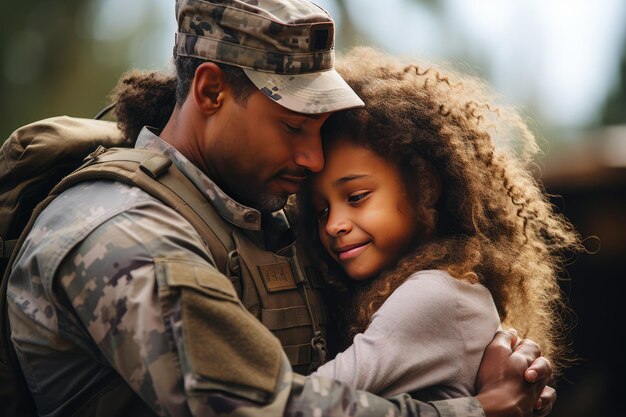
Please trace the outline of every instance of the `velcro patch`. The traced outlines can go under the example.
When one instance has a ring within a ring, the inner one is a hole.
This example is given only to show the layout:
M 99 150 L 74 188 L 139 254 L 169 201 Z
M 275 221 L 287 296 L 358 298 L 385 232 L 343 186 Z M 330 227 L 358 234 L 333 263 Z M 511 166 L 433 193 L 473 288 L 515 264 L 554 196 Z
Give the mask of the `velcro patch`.
M 289 262 L 282 262 L 278 263 L 268 264 L 257 266 L 262 279 L 268 292 L 274 292 L 298 288 L 297 287 L 291 267 Z

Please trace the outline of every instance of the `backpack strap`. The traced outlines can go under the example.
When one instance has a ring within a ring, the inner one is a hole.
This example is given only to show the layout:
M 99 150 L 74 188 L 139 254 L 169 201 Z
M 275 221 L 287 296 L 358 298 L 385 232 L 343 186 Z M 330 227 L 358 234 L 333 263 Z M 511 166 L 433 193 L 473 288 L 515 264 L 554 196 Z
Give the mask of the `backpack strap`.
M 81 182 L 95 180 L 112 180 L 138 187 L 177 212 L 185 218 L 201 236 L 208 248 L 214 263 L 220 272 L 230 277 L 229 253 L 235 250 L 232 234 L 232 227 L 224 221 L 191 181 L 175 167 L 167 156 L 150 150 L 130 148 L 99 148 L 86 158 L 86 162 L 74 172 L 63 179 L 51 192 L 51 196 L 55 196 L 67 189 Z
M 9 259 L 17 243 L 17 239 L 3 240 L 0 236 L 0 259 Z

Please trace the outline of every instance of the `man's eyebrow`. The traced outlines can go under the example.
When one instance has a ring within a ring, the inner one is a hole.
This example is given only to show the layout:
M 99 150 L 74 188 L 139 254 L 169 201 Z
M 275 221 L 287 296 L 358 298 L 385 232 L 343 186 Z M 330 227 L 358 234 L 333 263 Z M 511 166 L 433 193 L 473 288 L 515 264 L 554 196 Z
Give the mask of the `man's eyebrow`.
M 366 177 L 371 177 L 371 175 L 367 174 L 352 174 L 340 178 L 332 182 L 336 186 L 342 185 L 350 181 Z
M 305 117 L 308 118 L 312 119 L 317 120 L 321 119 L 324 115 L 326 113 L 316 114 L 308 114 L 300 113 L 300 115 Z
M 321 119 L 323 116 L 327 114 L 328 113 L 320 113 L 312 114 L 296 112 L 291 110 L 286 109 L 290 112 L 290 116 L 294 116 L 303 117 L 310 119 L 317 120 Z

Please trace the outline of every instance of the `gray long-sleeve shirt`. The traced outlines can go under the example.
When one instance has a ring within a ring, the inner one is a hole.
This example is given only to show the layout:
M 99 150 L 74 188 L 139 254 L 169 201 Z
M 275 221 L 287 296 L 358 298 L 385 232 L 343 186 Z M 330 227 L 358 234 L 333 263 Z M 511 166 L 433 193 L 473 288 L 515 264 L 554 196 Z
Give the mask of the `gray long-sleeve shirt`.
M 334 359 L 318 369 L 317 374 L 336 379 L 354 388 L 369 391 L 388 398 L 399 393 L 420 391 L 419 398 L 427 400 L 460 397 L 476 394 L 474 385 L 484 349 L 493 338 L 500 325 L 498 314 L 490 293 L 484 286 L 455 279 L 444 271 L 429 270 L 416 272 L 394 291 L 373 316 L 370 324 L 364 333 L 356 335 L 352 345 Z

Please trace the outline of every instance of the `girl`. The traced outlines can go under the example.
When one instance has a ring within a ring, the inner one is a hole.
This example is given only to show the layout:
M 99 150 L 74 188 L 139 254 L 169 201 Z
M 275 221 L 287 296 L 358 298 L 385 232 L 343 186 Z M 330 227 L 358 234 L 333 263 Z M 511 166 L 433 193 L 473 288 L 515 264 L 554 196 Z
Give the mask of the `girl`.
M 532 134 L 516 113 L 509 109 L 493 107 L 485 88 L 476 80 L 413 65 L 404 65 L 371 49 L 357 49 L 341 62 L 340 72 L 366 104 L 365 109 L 353 109 L 331 116 L 323 128 L 326 167 L 306 184 L 298 198 L 305 234 L 330 270 L 328 282 L 335 290 L 335 316 L 343 333 L 345 351 L 317 371 L 356 387 L 386 396 L 408 391 L 425 400 L 475 394 L 474 382 L 483 351 L 502 321 L 538 343 L 557 368 L 561 361 L 563 328 L 560 313 L 566 311 L 556 279 L 567 251 L 580 251 L 579 237 L 564 217 L 556 213 L 530 172 L 523 168 L 538 149 Z

